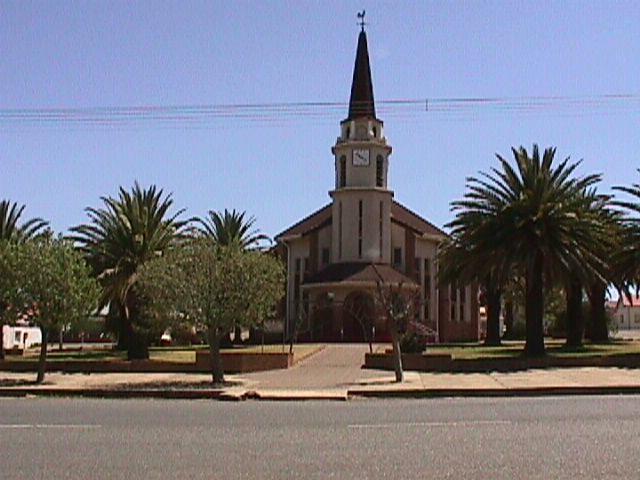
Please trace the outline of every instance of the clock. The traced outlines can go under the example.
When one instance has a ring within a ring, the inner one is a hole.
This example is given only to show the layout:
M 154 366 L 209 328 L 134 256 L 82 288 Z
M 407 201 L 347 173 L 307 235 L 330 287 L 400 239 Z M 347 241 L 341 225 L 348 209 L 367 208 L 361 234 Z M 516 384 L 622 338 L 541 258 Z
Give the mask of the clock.
M 370 162 L 370 153 L 368 149 L 354 149 L 353 152 L 353 166 L 368 166 Z

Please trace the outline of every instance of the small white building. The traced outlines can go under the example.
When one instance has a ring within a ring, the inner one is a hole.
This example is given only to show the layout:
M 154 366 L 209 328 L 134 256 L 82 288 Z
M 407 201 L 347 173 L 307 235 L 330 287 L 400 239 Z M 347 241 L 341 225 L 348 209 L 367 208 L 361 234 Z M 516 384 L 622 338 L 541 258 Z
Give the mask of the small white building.
M 27 325 L 22 325 L 18 324 L 13 326 L 7 325 L 3 325 L 3 346 L 5 350 L 10 350 L 15 349 L 24 350 L 41 343 L 42 339 L 42 334 L 40 328 Z
M 613 319 L 616 325 L 619 330 L 640 329 L 640 298 L 633 296 L 630 300 L 624 296 L 622 296 L 616 301 L 607 302 L 607 307 L 611 313 Z

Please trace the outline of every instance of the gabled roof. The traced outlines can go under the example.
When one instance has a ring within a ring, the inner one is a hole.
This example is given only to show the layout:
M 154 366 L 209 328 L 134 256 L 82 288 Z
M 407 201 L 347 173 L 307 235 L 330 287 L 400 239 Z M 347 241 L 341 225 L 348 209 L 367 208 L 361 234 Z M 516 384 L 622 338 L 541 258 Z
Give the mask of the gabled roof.
M 391 205 L 391 220 L 413 231 L 419 235 L 446 237 L 446 233 L 409 209 L 394 200 Z M 275 239 L 278 241 L 286 240 L 289 238 L 303 236 L 331 224 L 332 223 L 331 208 L 331 204 L 327 204 L 287 229 L 276 235 Z
M 436 236 L 447 237 L 446 233 L 431 223 L 398 202 L 393 200 L 391 207 L 391 212 L 392 220 L 412 230 L 416 233 L 422 235 L 431 235 Z
M 384 283 L 412 285 L 416 285 L 415 281 L 389 265 L 357 262 L 345 262 L 332 264 L 308 278 L 304 281 L 303 285 L 310 285 L 332 283 L 349 283 L 376 284 L 379 280 Z
M 330 224 L 332 219 L 331 214 L 331 204 L 328 204 L 304 218 L 292 226 L 285 230 L 275 236 L 276 241 L 280 241 L 285 240 L 289 237 L 295 237 L 302 236 Z
M 350 96 L 348 120 L 352 120 L 358 118 L 375 118 L 375 108 L 371 75 L 366 34 L 363 29 L 359 35 Z
M 612 309 L 616 310 L 621 307 L 640 307 L 640 297 L 633 295 L 630 300 L 624 295 L 622 295 L 615 301 L 611 301 L 607 302 L 607 306 Z

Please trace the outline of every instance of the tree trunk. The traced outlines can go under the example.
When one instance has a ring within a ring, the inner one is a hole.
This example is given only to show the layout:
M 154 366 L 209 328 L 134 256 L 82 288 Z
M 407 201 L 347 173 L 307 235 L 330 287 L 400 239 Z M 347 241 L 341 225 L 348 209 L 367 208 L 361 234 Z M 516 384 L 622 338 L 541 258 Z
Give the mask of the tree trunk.
M 237 345 L 242 344 L 242 340 L 241 335 L 242 335 L 242 331 L 241 327 L 237 326 L 235 327 L 234 328 L 234 337 L 233 344 Z
M 526 324 L 526 340 L 524 352 L 525 356 L 542 356 L 545 354 L 543 316 L 544 311 L 543 276 L 543 257 L 539 252 L 528 267 L 526 282 L 525 304 Z
M 501 298 L 501 291 L 496 289 L 487 289 L 486 295 L 487 301 L 487 314 L 486 335 L 484 345 L 487 346 L 497 346 L 501 345 L 500 324 Z
M 136 331 L 130 324 L 128 335 L 128 341 L 127 356 L 128 360 L 144 360 L 149 359 L 149 352 L 148 337 L 145 333 Z
M 209 328 L 208 331 L 208 338 L 210 357 L 212 378 L 213 384 L 222 384 L 224 381 L 224 374 L 220 351 L 220 343 L 221 335 L 218 334 L 217 329 Z
M 395 375 L 396 382 L 403 382 L 404 379 L 402 363 L 402 353 L 400 349 L 399 335 L 397 329 L 397 325 L 392 321 L 390 326 L 390 330 L 392 342 L 392 352 Z
M 567 333 L 566 346 L 572 348 L 578 348 L 582 346 L 584 329 L 584 323 L 582 313 L 582 283 L 574 277 L 567 282 L 566 291 L 566 301 L 567 305 L 566 312 L 566 323 Z
M 44 381 L 46 368 L 46 359 L 48 343 L 48 339 L 49 333 L 48 329 L 41 327 L 42 340 L 37 369 L 37 376 L 36 383 L 40 384 Z
M 505 333 L 504 337 L 508 339 L 512 338 L 513 334 L 514 322 L 514 305 L 513 301 L 509 300 L 505 302 L 505 312 L 504 316 L 505 328 Z
M 1 314 L 0 315 L 0 360 L 4 360 L 5 359 L 4 340 L 4 321 Z
M 590 305 L 590 321 L 589 338 L 592 342 L 605 343 L 609 341 L 609 334 L 605 309 L 606 284 L 596 283 L 591 286 L 588 293 Z
M 129 341 L 130 323 L 126 316 L 126 312 L 124 308 L 110 306 L 108 315 L 109 315 L 112 328 L 117 334 L 117 342 L 116 349 L 119 351 L 129 351 Z

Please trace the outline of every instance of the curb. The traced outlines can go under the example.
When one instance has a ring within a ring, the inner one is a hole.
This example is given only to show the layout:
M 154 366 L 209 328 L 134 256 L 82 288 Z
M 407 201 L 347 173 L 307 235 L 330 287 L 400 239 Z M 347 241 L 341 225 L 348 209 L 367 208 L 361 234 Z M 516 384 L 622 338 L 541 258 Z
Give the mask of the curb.
M 237 394 L 228 393 L 223 390 L 207 389 L 175 389 L 171 390 L 153 389 L 83 389 L 61 388 L 0 388 L 0 397 L 16 398 L 31 397 L 69 397 L 115 399 L 178 399 L 191 400 L 204 399 L 222 401 L 244 401 L 248 400 L 278 402 L 331 401 L 345 401 L 361 399 L 387 399 L 454 398 L 527 397 L 609 395 L 640 395 L 640 386 L 611 386 L 561 387 L 554 387 L 506 388 L 476 389 L 464 389 L 458 388 L 436 389 L 374 390 L 352 389 L 343 394 L 333 394 L 325 395 L 314 393 L 305 394 L 303 390 L 296 393 L 273 394 L 250 390 Z
M 635 395 L 640 394 L 640 386 L 575 386 L 569 387 L 559 386 L 554 387 L 497 388 L 481 389 L 466 389 L 462 388 L 432 389 L 378 390 L 364 390 L 353 389 L 348 391 L 348 397 L 353 398 L 432 398 L 455 397 L 465 398 L 480 397 L 533 397 L 556 396 L 578 396 L 601 395 Z
M 98 398 L 113 399 L 142 398 L 175 399 L 210 399 L 224 401 L 239 401 L 245 399 L 241 396 L 233 395 L 220 390 L 212 390 L 180 389 L 172 390 L 150 389 L 79 389 L 57 388 L 4 388 L 0 390 L 0 397 L 25 397 L 30 396 Z

